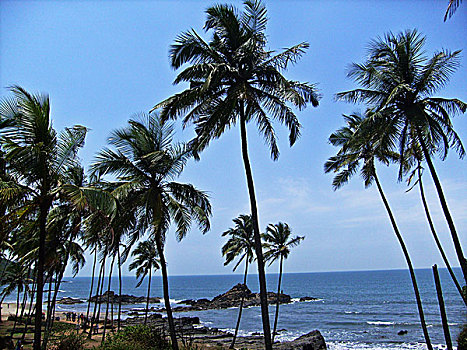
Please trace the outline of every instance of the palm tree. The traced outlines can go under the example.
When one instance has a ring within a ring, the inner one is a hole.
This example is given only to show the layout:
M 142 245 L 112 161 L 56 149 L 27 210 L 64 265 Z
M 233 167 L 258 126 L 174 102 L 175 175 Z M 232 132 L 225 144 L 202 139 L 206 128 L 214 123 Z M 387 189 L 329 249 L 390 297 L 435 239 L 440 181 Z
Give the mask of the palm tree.
M 243 283 L 244 288 L 246 288 L 247 284 L 248 265 L 254 260 L 254 244 L 252 220 L 252 216 L 243 214 L 233 220 L 235 226 L 222 233 L 222 236 L 231 236 L 222 248 L 222 255 L 225 256 L 225 260 L 224 265 L 227 265 L 234 261 L 238 256 L 239 258 L 232 270 L 235 271 L 242 261 L 245 261 L 245 269 Z M 243 293 L 241 298 L 236 326 L 234 334 L 230 348 L 233 349 L 235 345 L 236 338 L 237 336 L 241 318 L 244 301 L 245 293 Z
M 348 75 L 364 88 L 337 93 L 337 99 L 354 103 L 365 102 L 375 111 L 374 118 L 384 115 L 384 119 L 390 115 L 391 123 L 398 127 L 393 128 L 395 142 L 398 146 L 401 159 L 405 156 L 406 150 L 410 148 L 410 144 L 419 144 L 435 185 L 444 215 L 448 225 L 465 282 L 467 284 L 467 262 L 464 256 L 457 232 L 443 192 L 442 186 L 433 164 L 431 151 L 437 149 L 443 161 L 446 157 L 449 149 L 453 148 L 462 158 L 465 153 L 463 146 L 451 123 L 450 116 L 465 112 L 467 108 L 467 104 L 456 98 L 448 99 L 431 96 L 447 84 L 450 77 L 460 64 L 459 59 L 460 51 L 451 52 L 446 50 L 436 52 L 429 60 L 424 56 L 423 47 L 426 39 L 415 30 L 408 30 L 397 35 L 390 33 L 371 42 L 367 61 L 363 64 L 353 64 Z M 398 176 L 402 177 L 401 169 Z
M 164 249 L 165 237 L 171 222 L 175 223 L 178 241 L 183 239 L 190 229 L 193 221 L 197 222 L 200 230 L 204 233 L 208 231 L 210 227 L 209 217 L 211 213 L 211 208 L 207 194 L 197 189 L 190 184 L 184 184 L 173 181 L 181 174 L 188 159 L 192 157 L 193 151 L 183 143 L 172 143 L 173 127 L 168 124 L 163 124 L 157 114 L 153 113 L 148 115 L 141 115 L 138 120 L 130 120 L 127 127 L 113 132 L 109 140 L 110 144 L 114 146 L 115 150 L 107 148 L 98 153 L 96 161 L 91 167 L 94 174 L 100 177 L 106 174 L 112 174 L 117 180 L 115 193 L 124 193 L 126 197 L 130 199 L 136 214 L 136 224 L 130 235 L 129 247 L 135 242 L 147 231 L 155 242 L 160 262 L 162 274 L 165 304 L 173 348 L 178 349 L 177 341 L 169 297 L 168 277 Z
M 171 64 L 174 69 L 178 69 L 185 64 L 191 64 L 179 73 L 174 83 L 189 82 L 190 87 L 158 104 L 153 108 L 162 108 L 161 115 L 162 120 L 174 119 L 183 115 L 183 125 L 194 124 L 197 136 L 192 142 L 198 153 L 206 148 L 211 140 L 219 138 L 225 131 L 238 123 L 240 130 L 242 154 L 247 182 L 253 226 L 259 278 L 263 327 L 266 349 L 270 350 L 272 346 L 270 335 L 266 282 L 256 199 L 251 166 L 248 153 L 247 132 L 246 124 L 250 121 L 256 123 L 270 150 L 272 159 L 277 160 L 279 154 L 273 121 L 285 124 L 289 131 L 289 141 L 292 146 L 300 135 L 300 124 L 293 109 L 289 105 L 301 110 L 310 102 L 317 107 L 319 97 L 314 85 L 286 79 L 282 73 L 289 65 L 297 62 L 309 46 L 306 41 L 277 53 L 266 49 L 267 41 L 265 33 L 267 22 L 267 10 L 261 2 L 246 0 L 243 13 L 228 5 L 216 5 L 206 10 L 207 16 L 204 29 L 212 33 L 212 40 L 207 42 L 194 30 L 182 33 L 177 38 L 170 51 Z
M 421 324 L 428 350 L 433 350 L 425 321 L 422 304 L 414 270 L 409 254 L 402 236 L 399 230 L 393 214 L 385 195 L 376 172 L 375 159 L 386 165 L 400 159 L 399 155 L 391 151 L 394 124 L 391 123 L 390 115 L 383 120 L 384 116 L 373 117 L 371 109 L 365 118 L 357 114 L 348 116 L 344 115 L 347 125 L 334 133 L 328 138 L 331 144 L 340 148 L 336 156 L 330 157 L 324 167 L 326 173 L 332 172 L 337 173 L 333 180 L 333 187 L 335 191 L 348 182 L 362 164 L 360 173 L 367 188 L 375 181 L 395 234 L 401 247 L 408 266 L 415 295 Z
M 156 249 L 154 240 L 150 240 L 152 239 L 142 242 L 141 241 L 131 255 L 135 257 L 133 261 L 129 266 L 129 270 L 136 270 L 136 276 L 139 280 L 136 287 L 140 286 L 144 280 L 145 277 L 149 274 L 148 288 L 146 306 L 144 324 L 148 323 L 147 322 L 150 294 L 152 271 L 157 271 L 160 267 L 160 262 L 158 258 L 158 254 Z
M 87 129 L 81 125 L 65 129 L 59 136 L 52 127 L 50 115 L 50 101 L 47 95 L 32 95 L 20 86 L 14 86 L 10 89 L 14 96 L 10 101 L 7 109 L 0 110 L 0 115 L 4 116 L 9 114 L 15 120 L 15 124 L 11 131 L 2 137 L 2 144 L 5 151 L 5 157 L 9 165 L 9 171 L 21 177 L 22 182 L 16 186 L 27 200 L 26 205 L 37 211 L 37 225 L 39 234 L 38 245 L 38 256 L 36 272 L 37 287 L 36 292 L 36 304 L 34 350 L 39 350 L 41 345 L 42 302 L 44 282 L 47 227 L 47 217 L 50 209 L 61 192 L 65 172 L 68 168 L 77 166 L 79 162 L 77 155 L 79 148 L 83 146 Z
M 269 261 L 269 266 L 275 261 L 279 259 L 279 271 L 278 286 L 274 324 L 272 336 L 272 342 L 274 342 L 274 338 L 276 334 L 279 311 L 279 298 L 281 291 L 281 284 L 283 268 L 283 260 L 288 258 L 291 248 L 297 246 L 305 237 L 298 236 L 292 237 L 292 233 L 290 228 L 287 223 L 279 222 L 277 225 L 269 224 L 266 229 L 266 233 L 262 236 L 265 242 L 263 245 L 266 250 L 264 257 L 266 261 Z

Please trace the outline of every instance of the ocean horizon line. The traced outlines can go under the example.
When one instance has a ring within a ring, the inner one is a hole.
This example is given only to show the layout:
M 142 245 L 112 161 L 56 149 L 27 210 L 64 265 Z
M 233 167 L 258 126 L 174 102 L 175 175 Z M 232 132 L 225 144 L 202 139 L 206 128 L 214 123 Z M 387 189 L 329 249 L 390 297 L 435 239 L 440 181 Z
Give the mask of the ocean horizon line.
M 376 269 L 341 270 L 323 271 L 295 272 L 284 272 L 283 275 L 313 274 L 352 273 L 379 272 L 404 271 L 410 272 L 408 268 L 393 268 L 391 269 Z M 169 278 L 174 277 L 206 277 L 213 276 L 211 277 L 222 276 L 243 276 L 243 273 L 214 273 L 212 274 L 173 274 L 169 275 Z M 64 278 L 90 278 L 93 276 L 78 276 L 74 277 L 70 275 L 65 275 Z M 431 267 L 422 267 L 413 269 L 416 271 L 431 270 Z M 122 274 L 121 278 L 122 277 L 136 277 L 132 274 Z M 266 275 L 277 275 L 280 273 L 274 272 L 267 272 Z M 438 266 L 438 270 L 447 270 L 447 268 L 445 267 Z M 453 266 L 452 269 L 461 271 L 459 266 Z M 249 273 L 249 276 L 257 276 L 257 273 Z M 118 277 L 118 274 L 112 274 L 112 278 L 114 277 Z M 160 278 L 161 276 L 157 275 L 152 277 Z

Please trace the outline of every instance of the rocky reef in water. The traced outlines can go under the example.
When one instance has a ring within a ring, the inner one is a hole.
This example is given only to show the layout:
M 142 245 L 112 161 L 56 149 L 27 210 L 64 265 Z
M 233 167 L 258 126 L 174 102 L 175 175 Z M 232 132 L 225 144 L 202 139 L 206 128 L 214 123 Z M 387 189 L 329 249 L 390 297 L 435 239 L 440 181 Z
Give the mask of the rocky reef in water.
M 241 301 L 242 297 L 244 297 L 244 307 L 260 306 L 260 294 L 251 292 L 251 290 L 245 285 L 239 283 L 228 291 L 211 299 L 213 300 L 205 299 L 191 300 L 193 299 L 184 300 L 178 303 L 187 306 L 178 306 L 173 308 L 173 311 L 177 312 L 193 311 L 197 310 L 220 309 L 234 307 L 238 307 Z M 290 303 L 292 300 L 290 295 L 279 293 L 279 302 L 282 304 Z M 272 292 L 268 292 L 267 297 L 270 304 L 276 303 L 277 299 L 277 293 Z

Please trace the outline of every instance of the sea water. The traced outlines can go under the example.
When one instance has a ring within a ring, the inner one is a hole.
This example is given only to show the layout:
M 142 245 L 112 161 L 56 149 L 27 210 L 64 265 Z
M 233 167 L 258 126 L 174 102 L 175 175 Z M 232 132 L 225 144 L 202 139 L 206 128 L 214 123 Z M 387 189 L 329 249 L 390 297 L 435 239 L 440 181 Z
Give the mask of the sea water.
M 278 340 L 290 340 L 315 329 L 321 330 L 330 350 L 345 349 L 425 349 L 424 342 L 411 281 L 407 269 L 386 271 L 332 272 L 324 273 L 287 273 L 283 275 L 281 290 L 292 297 L 292 303 L 281 305 L 278 326 L 279 332 Z M 212 298 L 227 291 L 236 284 L 243 281 L 243 275 L 187 276 L 173 276 L 169 278 L 170 296 L 173 307 L 183 299 Z M 436 292 L 431 269 L 418 269 L 416 273 L 429 332 L 433 345 L 438 349 L 445 349 L 445 344 Z M 454 345 L 462 324 L 467 323 L 467 314 L 466 309 L 446 270 L 440 268 L 440 274 L 449 326 Z M 204 325 L 232 331 L 235 326 L 238 312 L 237 308 L 174 313 L 174 317 L 191 316 L 198 316 Z M 86 300 L 89 295 L 91 278 L 87 277 L 64 278 L 58 297 L 71 297 Z M 245 335 L 262 331 L 261 314 L 260 307 L 250 307 L 243 311 L 239 335 Z M 147 290 L 147 280 L 137 289 L 135 277 L 123 277 L 122 293 L 145 297 Z M 87 303 L 73 305 L 56 305 L 59 311 L 86 312 Z M 160 277 L 154 277 L 151 286 L 151 296 L 162 297 L 162 283 Z M 268 291 L 277 291 L 278 274 L 267 274 Z M 258 292 L 258 275 L 250 275 L 248 279 L 248 287 L 254 292 Z M 123 319 L 131 309 L 143 309 L 145 304 L 123 305 Z M 118 294 L 118 279 L 113 277 L 111 283 L 113 291 Z M 313 301 L 299 302 L 299 298 L 307 296 L 317 298 Z M 274 318 L 275 306 L 270 306 L 271 325 Z M 407 335 L 397 335 L 400 330 L 407 330 Z M 163 304 L 152 304 L 149 306 L 163 307 Z M 455 269 L 460 281 L 460 269 Z M 107 289 L 106 281 L 103 289 Z M 94 283 L 96 289 L 97 277 Z

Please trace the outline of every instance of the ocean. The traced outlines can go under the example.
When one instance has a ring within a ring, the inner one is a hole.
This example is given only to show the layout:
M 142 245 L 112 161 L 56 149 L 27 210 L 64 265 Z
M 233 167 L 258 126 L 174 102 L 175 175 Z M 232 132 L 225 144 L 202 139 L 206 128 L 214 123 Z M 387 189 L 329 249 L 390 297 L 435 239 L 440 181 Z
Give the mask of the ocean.
M 425 349 L 414 296 L 409 274 L 407 270 L 391 270 L 386 271 L 331 272 L 325 273 L 287 273 L 283 275 L 282 290 L 293 298 L 293 303 L 280 306 L 278 327 L 281 331 L 278 340 L 290 340 L 315 329 L 321 330 L 330 350 L 351 349 Z M 194 276 L 173 276 L 169 278 L 170 294 L 173 305 L 184 299 L 212 298 L 223 293 L 244 279 L 242 275 L 226 275 Z M 420 269 L 416 272 L 431 340 L 436 349 L 444 349 L 445 342 L 442 329 L 438 303 L 431 269 Z M 454 345 L 462 324 L 467 323 L 467 312 L 446 270 L 440 268 L 440 274 L 449 325 Z M 198 316 L 202 324 L 225 330 L 234 330 L 238 309 L 232 309 L 197 311 L 182 313 L 175 313 L 174 317 L 189 316 Z M 88 298 L 91 278 L 87 277 L 65 278 L 60 288 L 59 297 Z M 240 327 L 240 336 L 262 331 L 260 307 L 252 307 L 244 310 Z M 147 290 L 147 280 L 137 289 L 135 277 L 123 277 L 123 286 L 122 293 L 145 297 Z M 59 311 L 85 312 L 87 304 L 57 305 Z M 160 277 L 154 277 L 151 286 L 151 296 L 162 297 L 162 285 Z M 267 274 L 268 291 L 276 291 L 278 274 Z M 258 291 L 258 275 L 249 275 L 248 286 L 254 292 Z M 144 308 L 144 304 L 137 305 L 124 305 L 123 309 L 127 312 L 131 309 Z M 315 301 L 299 302 L 299 298 L 306 296 L 319 298 Z M 112 289 L 118 294 L 118 278 L 112 278 Z M 269 311 L 272 324 L 275 307 L 271 306 Z M 400 330 L 408 330 L 406 335 L 397 335 Z M 457 271 L 460 281 L 460 270 Z M 156 307 L 163 304 L 152 304 Z M 14 301 L 13 294 L 10 298 Z

